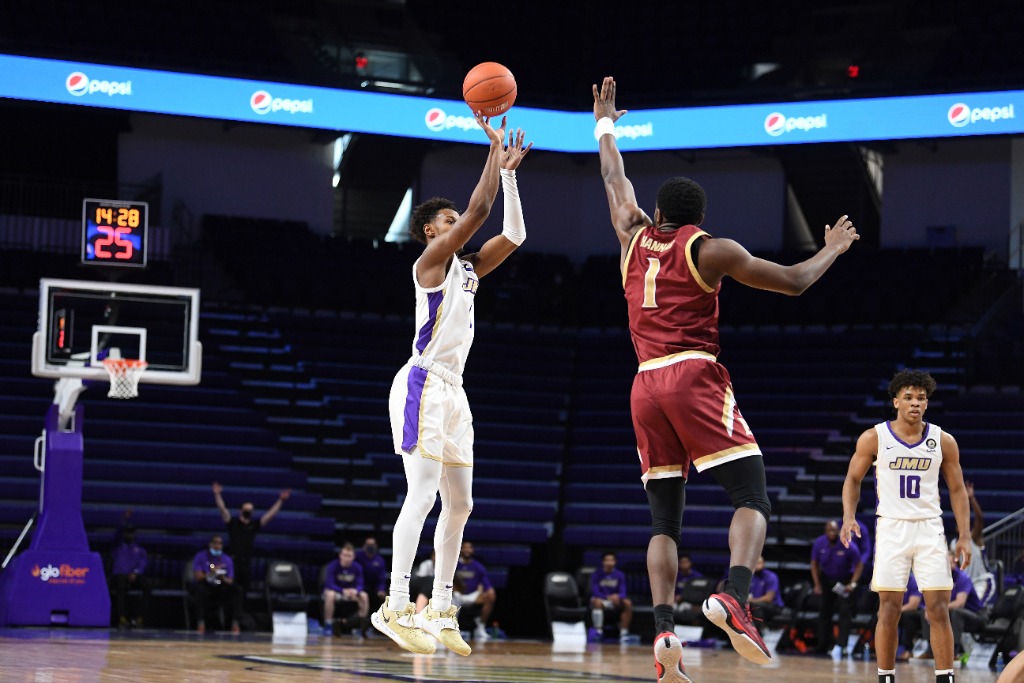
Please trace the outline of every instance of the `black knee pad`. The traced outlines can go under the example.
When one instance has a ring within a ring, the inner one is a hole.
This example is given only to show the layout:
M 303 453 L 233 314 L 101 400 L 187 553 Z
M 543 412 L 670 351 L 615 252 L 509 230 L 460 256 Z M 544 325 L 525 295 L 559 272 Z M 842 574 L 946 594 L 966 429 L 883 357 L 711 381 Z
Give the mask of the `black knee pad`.
M 652 537 L 658 535 L 666 535 L 673 539 L 678 547 L 681 540 L 681 524 L 685 501 L 685 480 L 679 477 L 649 480 L 645 486 L 652 518 Z
M 711 468 L 712 475 L 728 494 L 735 508 L 747 507 L 762 513 L 767 522 L 770 518 L 771 504 L 767 494 L 765 472 L 762 456 L 750 456 Z

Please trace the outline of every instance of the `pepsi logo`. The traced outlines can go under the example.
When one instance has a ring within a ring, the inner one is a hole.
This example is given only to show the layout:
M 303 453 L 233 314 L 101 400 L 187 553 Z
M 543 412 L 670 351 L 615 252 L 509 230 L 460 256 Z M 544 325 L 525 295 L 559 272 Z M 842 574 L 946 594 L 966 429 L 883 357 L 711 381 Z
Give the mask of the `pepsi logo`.
M 770 135 L 775 136 L 781 135 L 785 130 L 786 120 L 785 116 L 777 112 L 773 112 L 766 117 L 764 124 L 765 131 Z
M 89 80 L 85 73 L 77 71 L 68 75 L 66 81 L 66 88 L 71 95 L 78 96 L 82 96 L 88 91 L 89 85 Z
M 425 116 L 425 123 L 428 129 L 434 132 L 444 131 L 446 118 L 445 112 L 441 109 L 436 107 L 428 110 Z
M 254 112 L 261 115 L 265 115 L 271 111 L 273 99 L 269 92 L 262 90 L 258 90 L 251 95 L 250 100 L 250 105 Z
M 971 112 L 971 108 L 967 105 L 963 103 L 956 103 L 950 107 L 947 114 L 948 120 L 950 124 L 956 127 L 964 127 L 970 122 Z

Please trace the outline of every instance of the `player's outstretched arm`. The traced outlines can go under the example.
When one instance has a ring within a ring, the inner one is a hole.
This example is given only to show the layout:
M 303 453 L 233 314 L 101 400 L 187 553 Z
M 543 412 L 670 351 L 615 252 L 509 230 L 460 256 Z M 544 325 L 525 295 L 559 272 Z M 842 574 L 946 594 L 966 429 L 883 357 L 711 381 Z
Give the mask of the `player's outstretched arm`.
M 873 428 L 862 433 L 857 442 L 855 452 L 851 458 L 842 491 L 843 513 L 843 522 L 840 532 L 840 540 L 845 547 L 849 547 L 851 536 L 856 535 L 859 539 L 861 535 L 860 526 L 855 517 L 857 506 L 861 496 L 861 488 L 863 479 L 873 463 L 878 447 L 878 439 L 877 434 Z
M 604 77 L 600 90 L 596 84 L 592 86 L 594 98 L 594 115 L 598 125 L 595 132 L 599 137 L 599 150 L 601 165 L 601 173 L 609 204 L 612 222 L 621 245 L 623 259 L 633 234 L 640 228 L 652 224 L 650 220 L 637 204 L 634 188 L 625 174 L 623 160 L 617 146 L 613 124 L 628 110 L 615 110 L 616 84 L 613 77 Z
M 841 254 L 846 252 L 859 235 L 845 214 L 838 219 L 834 226 L 825 225 L 825 246 L 809 259 L 793 265 L 786 266 L 753 256 L 736 241 L 725 239 L 707 240 L 700 249 L 699 269 L 702 279 L 713 288 L 727 275 L 748 286 L 794 296 L 800 295 L 819 279 Z
M 951 508 L 956 522 L 958 538 L 953 554 L 962 570 L 971 562 L 970 536 L 971 538 L 969 503 L 961 466 L 959 460 L 959 450 L 957 442 L 950 434 L 943 432 L 941 436 L 941 444 L 942 458 L 941 471 L 949 492 Z
M 465 259 L 473 263 L 477 277 L 483 277 L 499 265 L 517 248 L 525 241 L 526 232 L 516 175 L 516 170 L 531 148 L 532 142 L 524 147 L 525 133 L 522 129 L 517 129 L 514 135 L 509 130 L 509 140 L 501 155 L 500 171 L 504 202 L 503 230 L 501 234 L 486 241 L 478 253 L 469 255 Z
M 487 135 L 490 141 L 489 153 L 482 174 L 465 210 L 454 223 L 451 229 L 431 240 L 425 249 L 417 265 L 417 277 L 423 286 L 431 286 L 431 281 L 438 285 L 444 278 L 444 271 L 449 259 L 465 246 L 489 215 L 499 187 L 499 168 L 502 156 L 507 117 L 502 117 L 501 127 L 497 129 L 491 128 L 488 117 L 483 117 L 480 112 L 476 112 L 475 116 L 478 123 Z

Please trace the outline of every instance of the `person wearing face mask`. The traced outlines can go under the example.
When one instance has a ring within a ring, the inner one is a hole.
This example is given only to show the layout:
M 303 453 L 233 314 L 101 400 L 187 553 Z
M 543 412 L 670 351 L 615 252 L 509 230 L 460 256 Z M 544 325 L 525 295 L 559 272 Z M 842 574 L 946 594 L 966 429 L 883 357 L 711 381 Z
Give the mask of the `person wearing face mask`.
M 254 519 L 254 505 L 250 502 L 243 502 L 240 508 L 238 517 L 232 517 L 222 497 L 223 487 L 217 482 L 213 482 L 212 486 L 215 502 L 228 531 L 229 545 L 236 564 L 235 582 L 244 594 L 250 583 L 250 566 L 253 555 L 254 540 L 258 532 L 276 516 L 285 501 L 290 497 L 291 489 L 285 489 L 281 491 L 277 500 L 262 516 Z
M 234 564 L 231 557 L 223 553 L 223 538 L 219 535 L 213 535 L 207 547 L 196 554 L 192 564 L 194 584 L 194 591 L 197 608 L 197 633 L 205 633 L 205 618 L 208 608 L 212 603 L 227 604 L 230 608 L 231 633 L 236 634 L 241 633 L 238 618 L 242 611 L 243 592 L 235 581 Z
M 124 514 L 121 525 L 117 534 L 116 544 L 112 552 L 110 576 L 110 585 L 114 594 L 115 622 L 118 628 L 125 628 L 129 626 L 142 627 L 143 615 L 146 613 L 151 593 L 151 584 L 145 573 L 147 562 L 147 554 L 144 548 L 136 542 L 135 527 L 129 522 L 133 511 L 127 510 Z M 139 588 L 142 592 L 142 601 L 136 616 L 130 619 L 126 607 L 129 590 Z
M 378 545 L 374 537 L 367 537 L 362 547 L 355 552 L 355 562 L 361 565 L 363 571 L 365 588 L 370 600 L 370 611 L 375 612 L 387 596 L 387 584 L 388 576 L 386 562 L 380 554 Z

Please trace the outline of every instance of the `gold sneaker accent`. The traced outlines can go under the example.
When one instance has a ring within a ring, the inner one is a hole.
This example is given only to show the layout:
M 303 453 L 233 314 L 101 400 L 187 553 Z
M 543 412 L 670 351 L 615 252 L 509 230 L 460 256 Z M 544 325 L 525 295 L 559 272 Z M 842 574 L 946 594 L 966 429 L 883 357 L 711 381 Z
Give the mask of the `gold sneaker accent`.
M 411 652 L 419 654 L 431 654 L 435 652 L 436 645 L 433 639 L 415 624 L 415 607 L 411 602 L 400 612 L 387 609 L 387 599 L 371 617 L 371 623 L 377 630 L 386 635 L 401 647 Z
M 470 646 L 462 638 L 457 618 L 458 608 L 453 605 L 443 611 L 434 610 L 429 605 L 416 615 L 415 622 L 419 628 L 439 641 L 447 648 L 459 655 L 466 656 L 470 655 L 472 651 Z

